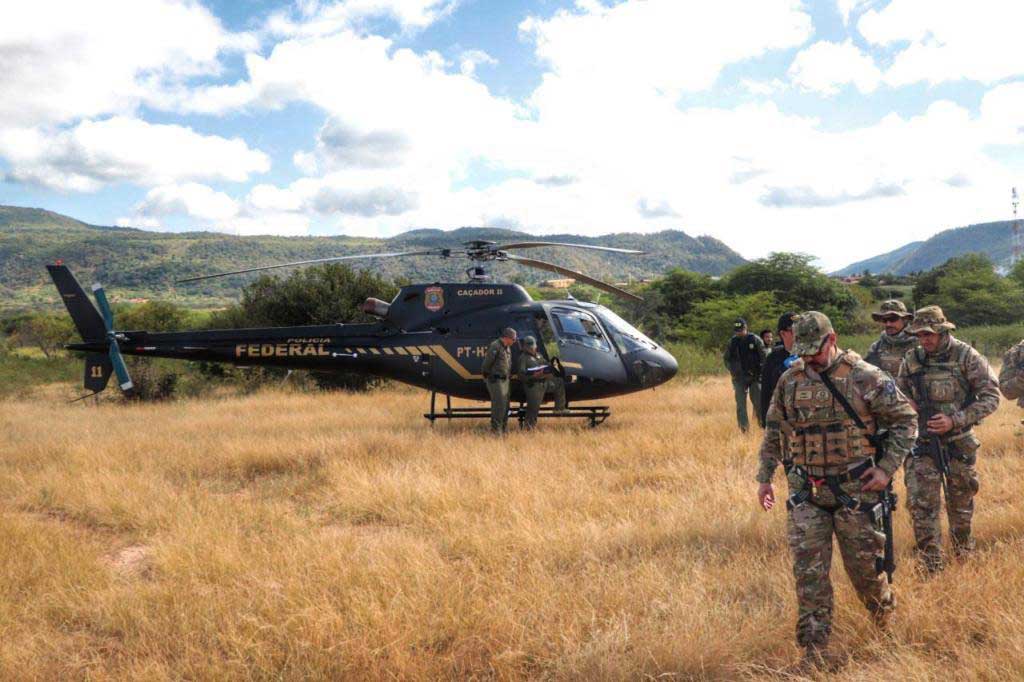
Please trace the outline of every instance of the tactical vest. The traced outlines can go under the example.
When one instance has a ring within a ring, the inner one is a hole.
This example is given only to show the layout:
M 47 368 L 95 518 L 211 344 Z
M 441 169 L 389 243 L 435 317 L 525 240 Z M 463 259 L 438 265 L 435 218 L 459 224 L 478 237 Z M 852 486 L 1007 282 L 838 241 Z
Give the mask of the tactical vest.
M 872 344 L 867 355 L 864 359 L 869 363 L 878 367 L 889 373 L 891 377 L 896 377 L 904 356 L 906 352 L 914 348 L 917 344 L 916 338 L 912 337 L 899 341 L 894 341 L 883 333 L 881 337 Z
M 783 458 L 793 464 L 823 470 L 830 475 L 841 472 L 875 454 L 875 449 L 867 439 L 866 434 L 874 434 L 876 427 L 874 419 L 864 402 L 854 389 L 850 376 L 853 366 L 844 359 L 840 359 L 829 375 L 838 391 L 842 393 L 867 427 L 866 432 L 858 427 L 822 381 L 810 377 L 805 370 L 801 370 L 787 382 L 783 389 L 783 406 L 786 418 L 782 426 Z
M 929 358 L 921 347 L 907 357 L 907 369 L 911 395 L 922 411 L 927 411 L 949 415 L 963 408 L 973 396 L 969 381 L 963 369 L 970 346 L 951 338 L 948 349 Z M 951 432 L 945 436 L 957 435 Z M 922 387 L 926 395 L 921 395 Z

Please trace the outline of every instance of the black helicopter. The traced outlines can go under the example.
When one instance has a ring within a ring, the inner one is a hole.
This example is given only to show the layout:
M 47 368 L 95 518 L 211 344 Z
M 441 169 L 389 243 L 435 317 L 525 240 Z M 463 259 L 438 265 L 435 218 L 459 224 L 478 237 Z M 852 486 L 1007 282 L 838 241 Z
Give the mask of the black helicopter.
M 516 329 L 520 339 L 530 334 L 539 340 L 538 347 L 565 378 L 568 401 L 593 400 L 651 388 L 672 379 L 679 367 L 673 356 L 606 307 L 573 299 L 534 301 L 520 285 L 493 282 L 481 264 L 487 262 L 512 262 L 565 275 L 614 295 L 635 300 L 642 300 L 621 288 L 558 265 L 508 253 L 513 250 L 543 247 L 569 247 L 632 254 L 643 252 L 615 248 L 551 242 L 524 242 L 500 245 L 482 240 L 466 242 L 461 250 L 437 249 L 390 253 L 350 255 L 257 267 L 187 279 L 179 283 L 286 267 L 360 259 L 420 256 L 464 257 L 477 264 L 467 270 L 468 282 L 405 285 L 390 303 L 370 297 L 361 309 L 379 320 L 373 323 L 261 328 L 160 333 L 116 330 L 110 305 L 100 284 L 92 285 L 99 312 L 65 264 L 46 266 L 84 342 L 67 345 L 67 349 L 85 353 L 85 387 L 92 395 L 104 390 L 114 373 L 121 389 L 130 395 L 133 385 L 122 356 L 129 355 L 325 371 L 360 372 L 393 379 L 431 390 L 431 414 L 437 393 L 450 397 L 484 400 L 489 399 L 480 371 L 487 346 L 505 326 Z M 521 389 L 514 380 L 511 400 L 524 400 Z

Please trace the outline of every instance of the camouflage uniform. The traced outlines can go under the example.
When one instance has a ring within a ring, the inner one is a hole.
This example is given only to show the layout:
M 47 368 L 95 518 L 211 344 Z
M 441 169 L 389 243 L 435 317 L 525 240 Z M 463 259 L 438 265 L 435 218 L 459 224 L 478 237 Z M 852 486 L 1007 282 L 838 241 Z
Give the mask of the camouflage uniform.
M 481 367 L 485 382 L 491 401 L 491 429 L 496 432 L 505 432 L 507 428 L 509 397 L 509 379 L 511 372 L 511 350 L 500 338 L 493 341 L 488 348 Z M 508 336 L 514 340 L 516 336 L 515 330 L 507 329 L 503 331 L 503 336 Z
M 947 333 L 956 326 L 947 321 L 939 306 L 928 306 L 917 311 L 910 332 L 930 331 L 944 336 L 935 353 L 926 353 L 922 347 L 906 353 L 897 380 L 900 388 L 915 401 L 921 416 L 920 440 L 934 436 L 928 434 L 924 422 L 927 416 L 940 413 L 952 417 L 952 430 L 939 437 L 949 453 L 949 466 L 947 512 L 953 549 L 960 556 L 974 548 L 971 530 L 975 495 L 980 487 L 975 464 L 980 443 L 972 428 L 997 409 L 999 401 L 998 383 L 986 359 L 972 347 Z M 906 467 L 905 481 L 917 549 L 926 568 L 931 571 L 941 570 L 944 565 L 941 534 L 942 480 L 937 464 L 919 443 Z
M 791 495 L 788 503 L 788 541 L 792 557 L 798 604 L 796 641 L 810 653 L 825 648 L 830 637 L 833 608 L 833 592 L 830 580 L 833 534 L 837 539 L 845 568 L 861 601 L 881 625 L 896 603 L 886 575 L 880 568 L 885 539 L 876 511 L 880 493 L 861 491 L 860 474 L 871 466 L 877 453 L 865 435 L 888 429 L 885 452 L 874 463 L 891 477 L 906 457 L 916 436 L 916 414 L 906 397 L 898 390 L 894 380 L 850 351 L 839 351 L 825 372 L 868 429 L 860 430 L 818 375 L 800 358 L 780 377 L 768 409 L 757 482 L 770 483 L 778 463 L 784 463 Z M 814 355 L 832 330 L 828 317 L 811 311 L 796 319 L 793 353 L 800 356 Z M 860 503 L 860 509 L 850 509 L 842 503 L 825 479 L 830 476 L 840 492 Z
M 537 422 L 539 411 L 545 395 L 549 391 L 553 393 L 556 411 L 563 411 L 566 407 L 565 383 L 560 377 L 547 375 L 537 376 L 532 376 L 527 373 L 528 368 L 540 367 L 548 364 L 546 360 L 537 353 L 535 340 L 529 336 L 525 338 L 524 350 L 518 359 L 517 372 L 518 376 L 523 385 L 527 401 L 526 412 L 524 426 L 528 429 L 535 427 Z
M 865 361 L 882 369 L 893 377 L 897 376 L 900 365 L 905 354 L 918 345 L 917 338 L 905 329 L 895 335 L 891 335 L 884 331 L 880 335 L 879 339 L 872 343 L 865 357 Z M 881 304 L 879 311 L 872 313 L 872 318 L 877 321 L 881 321 L 889 317 L 897 316 L 909 320 L 914 316 L 906 310 L 905 304 L 898 300 L 887 300 Z
M 1024 340 L 1009 349 L 1003 356 L 1002 367 L 999 376 L 999 386 L 1004 396 L 1008 399 L 1016 399 L 1019 406 L 1024 407 Z

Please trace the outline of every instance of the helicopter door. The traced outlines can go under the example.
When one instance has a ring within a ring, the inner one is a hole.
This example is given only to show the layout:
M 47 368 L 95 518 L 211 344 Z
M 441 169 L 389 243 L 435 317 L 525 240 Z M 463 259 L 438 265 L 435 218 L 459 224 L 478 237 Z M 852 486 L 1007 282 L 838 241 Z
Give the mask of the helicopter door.
M 597 382 L 607 382 L 624 383 L 627 379 L 625 369 L 613 346 L 596 318 L 586 311 L 570 308 L 554 307 L 549 310 L 551 326 L 557 341 L 558 354 L 569 375 L 575 374 Z

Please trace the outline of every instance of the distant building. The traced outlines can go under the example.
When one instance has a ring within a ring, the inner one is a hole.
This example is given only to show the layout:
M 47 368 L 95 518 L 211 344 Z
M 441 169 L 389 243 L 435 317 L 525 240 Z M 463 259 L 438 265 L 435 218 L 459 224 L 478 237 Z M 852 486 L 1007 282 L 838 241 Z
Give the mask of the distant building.
M 572 278 L 563 278 L 561 279 L 554 279 L 546 280 L 540 283 L 541 287 L 557 289 L 567 289 L 577 281 Z

